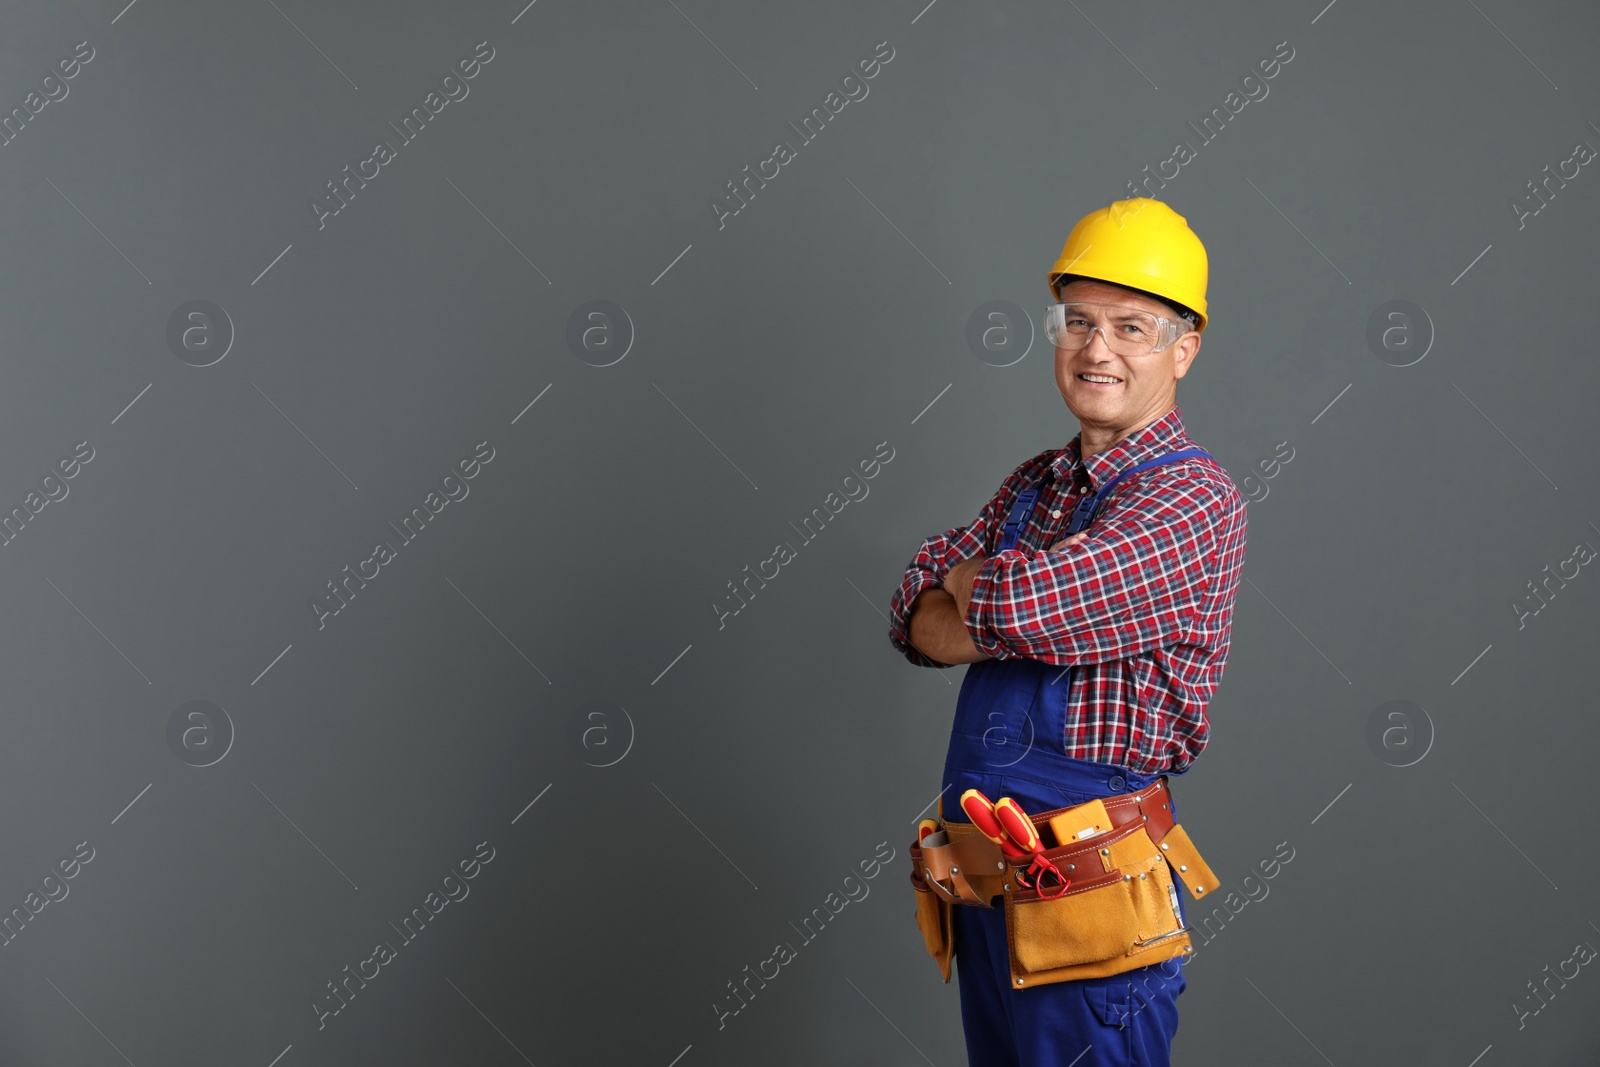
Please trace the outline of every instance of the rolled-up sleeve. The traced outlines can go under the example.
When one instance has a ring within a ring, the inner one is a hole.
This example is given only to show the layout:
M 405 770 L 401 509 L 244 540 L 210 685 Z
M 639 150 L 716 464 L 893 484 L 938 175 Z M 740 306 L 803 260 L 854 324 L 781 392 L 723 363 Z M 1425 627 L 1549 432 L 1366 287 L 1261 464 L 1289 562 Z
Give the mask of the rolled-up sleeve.
M 926 538 L 905 570 L 900 584 L 891 599 L 889 639 L 893 647 L 915 665 L 940 668 L 952 666 L 929 658 L 909 642 L 909 620 L 913 604 L 920 593 L 929 587 L 941 587 L 950 568 L 961 561 L 986 552 L 998 539 L 999 532 L 1013 503 L 1022 490 L 1037 481 L 1058 452 L 1048 451 L 1032 458 L 1013 471 L 971 524 Z
M 892 596 L 889 611 L 891 623 L 889 633 L 891 644 L 917 666 L 940 667 L 951 666 L 931 659 L 915 648 L 909 641 L 909 622 L 912 606 L 919 594 L 927 588 L 940 587 L 948 570 L 948 546 L 952 537 L 959 537 L 964 531 L 959 528 L 926 539 L 904 573 L 900 585 Z
M 1032 552 L 1013 549 L 993 555 L 977 572 L 965 622 L 977 649 L 993 658 L 1024 657 L 1057 664 L 1098 664 L 1127 658 L 1178 642 L 1192 627 L 1210 578 L 1208 567 L 1220 530 L 1237 518 L 1243 501 L 1210 480 L 1172 474 L 1144 478 L 1116 492 L 1123 500 L 1107 503 L 1086 538 L 1065 549 Z

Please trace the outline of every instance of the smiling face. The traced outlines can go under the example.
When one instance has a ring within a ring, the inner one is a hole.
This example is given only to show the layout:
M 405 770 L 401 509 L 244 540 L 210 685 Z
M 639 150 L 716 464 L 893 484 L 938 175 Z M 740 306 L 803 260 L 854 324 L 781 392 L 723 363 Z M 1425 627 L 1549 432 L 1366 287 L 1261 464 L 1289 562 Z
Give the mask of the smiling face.
M 1104 450 L 1135 431 L 1154 422 L 1173 407 L 1176 397 L 1176 382 L 1186 374 L 1201 344 L 1200 334 L 1191 328 L 1165 349 L 1140 356 L 1122 356 L 1110 351 L 1098 330 L 1082 349 L 1056 348 L 1054 366 L 1057 389 L 1082 426 L 1081 453 L 1086 456 Z M 1112 284 L 1076 278 L 1059 289 L 1059 299 L 1125 306 L 1169 319 L 1177 317 L 1170 305 Z

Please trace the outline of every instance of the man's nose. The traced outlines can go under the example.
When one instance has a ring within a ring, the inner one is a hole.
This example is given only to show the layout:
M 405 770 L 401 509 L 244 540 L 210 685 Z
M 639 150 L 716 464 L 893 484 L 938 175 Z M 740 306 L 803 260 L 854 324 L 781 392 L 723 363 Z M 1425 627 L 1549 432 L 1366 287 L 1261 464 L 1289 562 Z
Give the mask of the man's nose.
M 1090 353 L 1097 339 L 1100 343 L 1100 355 L 1109 357 L 1111 355 L 1105 331 L 1102 326 L 1096 325 L 1091 327 L 1089 338 L 1083 347 L 1086 353 Z

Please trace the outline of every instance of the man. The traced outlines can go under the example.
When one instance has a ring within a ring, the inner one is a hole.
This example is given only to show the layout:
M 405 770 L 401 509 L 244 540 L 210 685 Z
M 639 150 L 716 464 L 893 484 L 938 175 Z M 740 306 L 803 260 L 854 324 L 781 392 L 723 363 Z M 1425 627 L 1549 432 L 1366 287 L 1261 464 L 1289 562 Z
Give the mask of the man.
M 1046 450 L 1016 467 L 974 522 L 925 540 L 891 603 L 891 643 L 917 666 L 970 664 L 961 688 L 944 771 L 939 811 L 947 823 L 968 821 L 955 800 L 967 788 L 1015 799 L 1030 815 L 1137 790 L 1187 770 L 1209 739 L 1206 706 L 1221 680 L 1245 549 L 1245 502 L 1224 469 L 1185 436 L 1175 386 L 1192 368 L 1206 323 L 1207 253 L 1181 216 L 1159 201 L 1135 197 L 1089 214 L 1075 226 L 1047 278 L 1057 302 L 1047 310 L 1046 335 L 1054 344 L 1055 384 L 1081 430 L 1064 448 Z M 1176 999 L 1186 985 L 1179 959 L 1100 977 L 1013 988 L 1002 901 L 991 897 L 992 908 L 954 907 L 953 940 L 965 1037 L 972 1067 L 1167 1065 L 1177 1023 Z M 1087 505 L 1107 483 L 1147 460 L 1187 448 L 1195 455 L 1123 476 L 1092 512 Z M 1036 488 L 1039 498 L 1026 515 L 1011 515 L 1020 494 Z

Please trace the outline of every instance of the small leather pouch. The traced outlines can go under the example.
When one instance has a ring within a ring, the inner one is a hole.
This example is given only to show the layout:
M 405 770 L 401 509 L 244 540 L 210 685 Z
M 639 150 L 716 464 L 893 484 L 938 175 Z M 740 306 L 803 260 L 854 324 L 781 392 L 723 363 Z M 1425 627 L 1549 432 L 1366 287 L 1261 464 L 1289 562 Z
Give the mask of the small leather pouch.
M 942 797 L 939 807 L 939 829 L 909 846 L 910 879 L 916 892 L 916 921 L 928 952 L 938 964 L 943 982 L 950 982 L 954 952 L 954 908 L 957 903 L 991 908 L 993 898 L 1002 892 L 1006 868 L 999 848 L 976 832 L 970 824 L 949 824 L 942 821 Z
M 1007 869 L 1000 847 L 979 833 L 968 823 L 941 823 L 941 829 L 910 847 L 911 879 L 916 887 L 928 889 L 952 904 L 992 907 L 991 901 L 1000 894 Z

